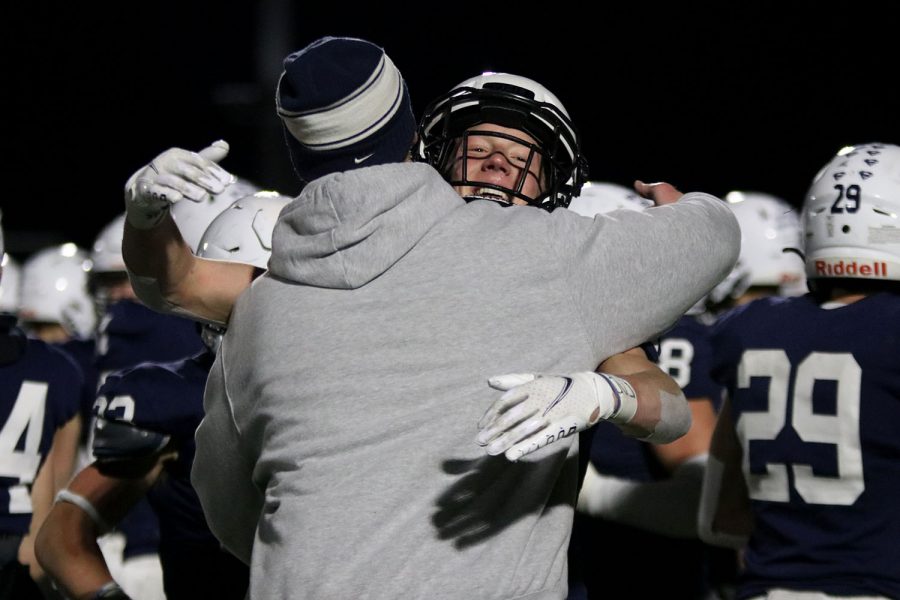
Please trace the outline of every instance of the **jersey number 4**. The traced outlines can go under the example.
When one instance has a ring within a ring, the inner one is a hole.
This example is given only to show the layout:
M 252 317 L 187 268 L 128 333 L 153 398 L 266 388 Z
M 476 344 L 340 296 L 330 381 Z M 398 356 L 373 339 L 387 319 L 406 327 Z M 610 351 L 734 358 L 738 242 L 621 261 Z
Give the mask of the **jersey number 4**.
M 0 433 L 0 477 L 16 478 L 19 483 L 9 488 L 9 514 L 20 514 L 33 512 L 28 486 L 34 481 L 41 460 L 40 445 L 43 430 L 45 409 L 48 385 L 41 382 L 23 381 L 14 405 Z M 24 434 L 25 439 L 23 450 L 16 449 Z
M 749 388 L 751 377 L 769 378 L 767 411 L 742 412 L 735 426 L 743 447 L 743 468 L 751 499 L 788 503 L 790 498 L 788 472 L 790 466 L 796 492 L 807 503 L 829 505 L 852 505 L 864 490 L 863 467 L 859 430 L 860 400 L 862 369 L 851 354 L 813 352 L 797 365 L 793 375 L 794 381 L 792 411 L 788 416 L 788 392 L 792 366 L 784 350 L 748 350 L 742 357 L 738 372 L 738 388 Z M 804 442 L 831 444 L 836 446 L 838 476 L 817 476 L 810 465 L 766 463 L 766 472 L 762 474 L 749 473 L 750 440 L 772 440 L 789 425 Z M 815 414 L 813 410 L 813 392 L 816 381 L 834 381 L 836 388 L 836 415 Z

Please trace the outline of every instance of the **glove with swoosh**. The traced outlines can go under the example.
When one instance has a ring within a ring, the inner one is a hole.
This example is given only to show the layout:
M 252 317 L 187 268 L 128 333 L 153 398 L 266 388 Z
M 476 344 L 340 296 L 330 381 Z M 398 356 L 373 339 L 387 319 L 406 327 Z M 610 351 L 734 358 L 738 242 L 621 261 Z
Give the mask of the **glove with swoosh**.
M 505 392 L 488 410 L 478 423 L 479 431 L 475 441 L 491 455 L 505 454 L 507 460 L 514 461 L 556 441 L 582 431 L 604 419 L 626 424 L 634 415 L 637 408 L 636 395 L 631 385 L 620 377 L 602 373 L 580 372 L 568 375 L 511 374 L 492 377 L 488 381 L 489 387 Z
M 171 204 L 184 199 L 199 202 L 207 198 L 209 194 L 218 194 L 235 181 L 235 177 L 217 164 L 228 154 L 229 146 L 226 141 L 220 140 L 197 152 L 193 152 L 179 148 L 170 148 L 133 174 L 125 184 L 126 218 L 131 225 L 139 229 L 150 229 L 158 225 L 168 211 Z

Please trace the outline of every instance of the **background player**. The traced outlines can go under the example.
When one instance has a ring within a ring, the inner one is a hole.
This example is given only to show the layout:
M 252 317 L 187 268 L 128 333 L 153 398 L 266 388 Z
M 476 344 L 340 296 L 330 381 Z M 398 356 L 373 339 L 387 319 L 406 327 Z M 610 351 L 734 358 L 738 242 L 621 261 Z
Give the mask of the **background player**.
M 42 571 L 33 556 L 33 537 L 50 508 L 53 495 L 67 482 L 73 471 L 80 429 L 79 405 L 82 376 L 77 366 L 62 352 L 41 340 L 28 338 L 15 327 L 15 316 L 0 315 L 0 591 L 1 598 L 31 599 L 42 597 L 32 578 L 50 593 Z M 0 228 L 0 256 L 3 248 L 2 232 Z
M 693 313 L 684 317 L 659 340 L 658 363 L 683 389 L 692 413 L 692 427 L 683 437 L 669 444 L 649 444 L 626 436 L 605 422 L 597 424 L 589 444 L 581 447 L 589 452 L 589 460 L 578 502 L 570 553 L 570 598 L 597 598 L 609 593 L 608 572 L 614 571 L 626 579 L 639 579 L 646 563 L 656 564 L 658 577 L 642 582 L 642 593 L 653 598 L 674 594 L 684 598 L 700 598 L 706 590 L 706 552 L 696 535 L 696 516 L 704 465 L 715 420 L 712 398 L 718 396 L 718 387 L 709 380 L 710 353 L 707 329 Z M 573 199 L 569 209 L 584 215 L 606 214 L 614 218 L 618 210 L 643 211 L 654 204 L 632 190 L 613 182 L 587 182 L 579 196 Z M 643 557 L 639 564 L 632 559 L 636 552 Z
M 817 598 L 855 596 L 900 598 L 900 559 L 898 555 L 900 455 L 895 425 L 900 421 L 900 294 L 900 246 L 897 217 L 900 212 L 900 146 L 873 143 L 843 149 L 815 176 L 804 203 L 805 265 L 812 293 L 803 297 L 761 299 L 736 309 L 715 325 L 716 375 L 729 394 L 717 424 L 701 502 L 700 533 L 711 542 L 745 548 L 739 597 L 798 598 L 815 591 Z
M 207 376 L 220 335 L 207 327 L 203 333 L 209 349 L 189 358 L 169 363 L 148 363 L 110 375 L 101 388 L 96 409 L 99 417 L 93 444 L 96 462 L 83 470 L 69 485 L 62 502 L 56 504 L 38 538 L 38 556 L 56 582 L 69 594 L 76 598 L 105 589 L 111 594 L 117 587 L 95 540 L 118 521 L 145 493 L 159 518 L 161 532 L 160 553 L 167 599 L 196 598 L 198 593 L 217 598 L 244 598 L 248 573 L 246 566 L 223 550 L 209 531 L 189 479 L 194 450 L 193 434 L 203 415 L 202 398 Z M 271 231 L 280 209 L 290 200 L 273 193 L 263 192 L 237 201 L 214 220 L 198 244 L 201 257 L 244 262 L 264 270 L 269 253 Z

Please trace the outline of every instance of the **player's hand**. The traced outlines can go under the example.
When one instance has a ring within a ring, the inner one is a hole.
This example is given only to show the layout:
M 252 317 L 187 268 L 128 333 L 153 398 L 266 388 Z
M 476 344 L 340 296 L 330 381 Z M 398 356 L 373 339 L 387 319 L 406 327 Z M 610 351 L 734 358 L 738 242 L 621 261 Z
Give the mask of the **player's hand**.
M 150 229 L 160 223 L 172 203 L 185 199 L 198 202 L 207 198 L 209 194 L 218 194 L 235 181 L 235 177 L 217 164 L 228 154 L 229 145 L 220 139 L 197 153 L 178 148 L 170 148 L 133 174 L 126 183 L 125 190 L 126 218 L 131 225 L 140 229 Z
M 634 184 L 634 189 L 643 197 L 652 200 L 656 206 L 674 203 L 683 196 L 683 193 L 670 184 L 663 182 L 648 184 L 638 180 Z
M 493 377 L 488 381 L 489 387 L 505 392 L 488 410 L 478 424 L 480 430 L 476 438 L 478 444 L 486 447 L 486 452 L 491 455 L 505 454 L 507 460 L 514 461 L 551 443 L 584 430 L 600 420 L 616 416 L 621 408 L 620 395 L 626 392 L 634 397 L 634 391 L 628 383 L 618 377 L 590 372 L 583 372 L 565 376 L 524 374 L 512 374 Z

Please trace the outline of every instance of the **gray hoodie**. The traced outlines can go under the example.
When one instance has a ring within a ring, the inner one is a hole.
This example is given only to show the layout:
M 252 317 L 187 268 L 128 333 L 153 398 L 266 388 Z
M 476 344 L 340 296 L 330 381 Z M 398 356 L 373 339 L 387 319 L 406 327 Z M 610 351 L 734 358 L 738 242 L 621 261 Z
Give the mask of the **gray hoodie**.
M 251 564 L 251 598 L 378 599 L 557 599 L 566 596 L 567 550 L 576 492 L 577 440 L 574 435 L 510 464 L 504 457 L 490 457 L 474 442 L 476 423 L 498 394 L 485 384 L 490 375 L 518 372 L 563 373 L 593 369 L 608 356 L 634 347 L 666 329 L 729 271 L 737 257 L 741 233 L 731 212 L 718 198 L 690 193 L 676 204 L 639 212 L 619 211 L 590 219 L 562 209 L 549 213 L 533 207 L 504 207 L 489 201 L 464 202 L 429 165 L 394 163 L 316 179 L 283 211 L 274 233 L 270 271 L 240 297 L 207 386 L 206 417 L 198 430 L 193 479 L 212 530 L 231 551 Z

